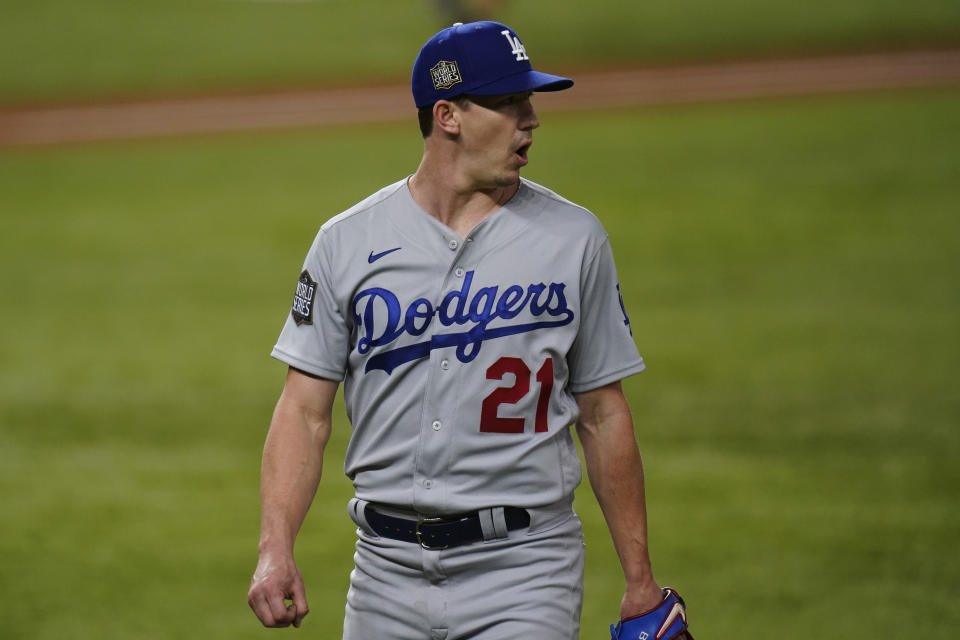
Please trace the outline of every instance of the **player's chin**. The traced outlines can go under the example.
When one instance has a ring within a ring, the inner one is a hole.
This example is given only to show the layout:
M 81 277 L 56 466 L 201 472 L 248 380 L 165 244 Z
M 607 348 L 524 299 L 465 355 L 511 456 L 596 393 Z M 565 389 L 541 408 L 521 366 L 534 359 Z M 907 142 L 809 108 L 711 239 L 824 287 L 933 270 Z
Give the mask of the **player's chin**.
M 510 165 L 509 175 L 518 182 L 520 175 L 522 169 L 527 165 L 527 161 L 525 157 L 522 162 L 514 160 Z
M 520 180 L 519 170 L 501 175 L 496 181 L 496 186 L 501 188 L 506 187 L 511 187 L 517 185 Z

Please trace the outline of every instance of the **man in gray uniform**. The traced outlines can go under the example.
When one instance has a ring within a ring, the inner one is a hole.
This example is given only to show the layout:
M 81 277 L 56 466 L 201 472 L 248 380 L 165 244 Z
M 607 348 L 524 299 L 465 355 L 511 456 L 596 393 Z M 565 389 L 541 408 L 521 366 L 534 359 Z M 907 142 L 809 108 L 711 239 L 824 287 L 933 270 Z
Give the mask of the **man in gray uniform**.
M 424 153 L 417 171 L 324 223 L 307 255 L 290 313 L 272 355 L 289 365 L 285 387 L 275 410 L 263 453 L 260 556 L 247 599 L 265 627 L 299 626 L 307 610 L 304 585 L 293 558 L 294 541 L 319 482 L 324 448 L 331 430 L 331 409 L 340 379 L 353 431 L 343 467 L 357 489 L 348 509 L 359 533 L 344 622 L 344 639 L 577 639 L 582 597 L 583 545 L 580 521 L 570 506 L 582 473 L 569 426 L 575 423 L 589 474 L 627 579 L 619 614 L 624 619 L 656 607 L 664 598 L 652 575 L 648 554 L 642 465 L 620 380 L 645 368 L 631 336 L 606 232 L 592 213 L 521 177 L 538 121 L 530 101 L 532 92 L 566 90 L 573 81 L 535 71 L 517 34 L 501 23 L 479 22 L 445 28 L 424 45 L 413 67 L 412 88 L 424 138 Z

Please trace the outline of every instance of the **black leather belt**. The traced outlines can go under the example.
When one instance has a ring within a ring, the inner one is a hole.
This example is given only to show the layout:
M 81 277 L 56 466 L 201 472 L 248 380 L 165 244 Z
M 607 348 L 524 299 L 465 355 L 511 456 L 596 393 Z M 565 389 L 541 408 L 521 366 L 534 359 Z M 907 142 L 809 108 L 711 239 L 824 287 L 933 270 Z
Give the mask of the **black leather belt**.
M 428 550 L 440 550 L 479 541 L 484 539 L 479 513 L 475 512 L 448 517 L 411 519 L 388 515 L 379 511 L 374 506 L 367 504 L 365 510 L 365 517 L 372 530 L 380 536 L 400 541 L 415 543 Z M 508 531 L 528 527 L 530 523 L 530 516 L 526 510 L 514 507 L 504 507 L 504 516 Z

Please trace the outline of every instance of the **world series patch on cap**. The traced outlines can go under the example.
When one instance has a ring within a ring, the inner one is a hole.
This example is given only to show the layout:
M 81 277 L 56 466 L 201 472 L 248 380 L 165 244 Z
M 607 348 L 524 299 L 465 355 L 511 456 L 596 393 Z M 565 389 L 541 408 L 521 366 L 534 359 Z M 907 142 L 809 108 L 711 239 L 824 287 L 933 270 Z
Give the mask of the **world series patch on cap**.
M 532 67 L 525 47 L 515 32 L 505 25 L 490 20 L 464 24 L 458 23 L 437 33 L 426 42 L 415 61 L 411 81 L 412 92 L 417 107 L 428 106 L 442 99 L 448 99 L 461 95 L 499 95 L 532 91 L 558 91 L 573 86 L 572 79 L 536 71 Z

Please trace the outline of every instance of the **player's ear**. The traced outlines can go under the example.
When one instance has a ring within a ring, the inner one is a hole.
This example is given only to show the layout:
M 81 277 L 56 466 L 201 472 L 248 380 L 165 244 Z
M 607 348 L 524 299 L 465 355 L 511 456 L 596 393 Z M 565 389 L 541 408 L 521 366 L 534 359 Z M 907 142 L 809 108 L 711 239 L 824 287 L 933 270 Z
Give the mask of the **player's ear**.
M 460 132 L 460 110 L 455 103 L 445 100 L 439 100 L 433 106 L 434 124 L 444 132 L 450 135 L 458 135 Z

